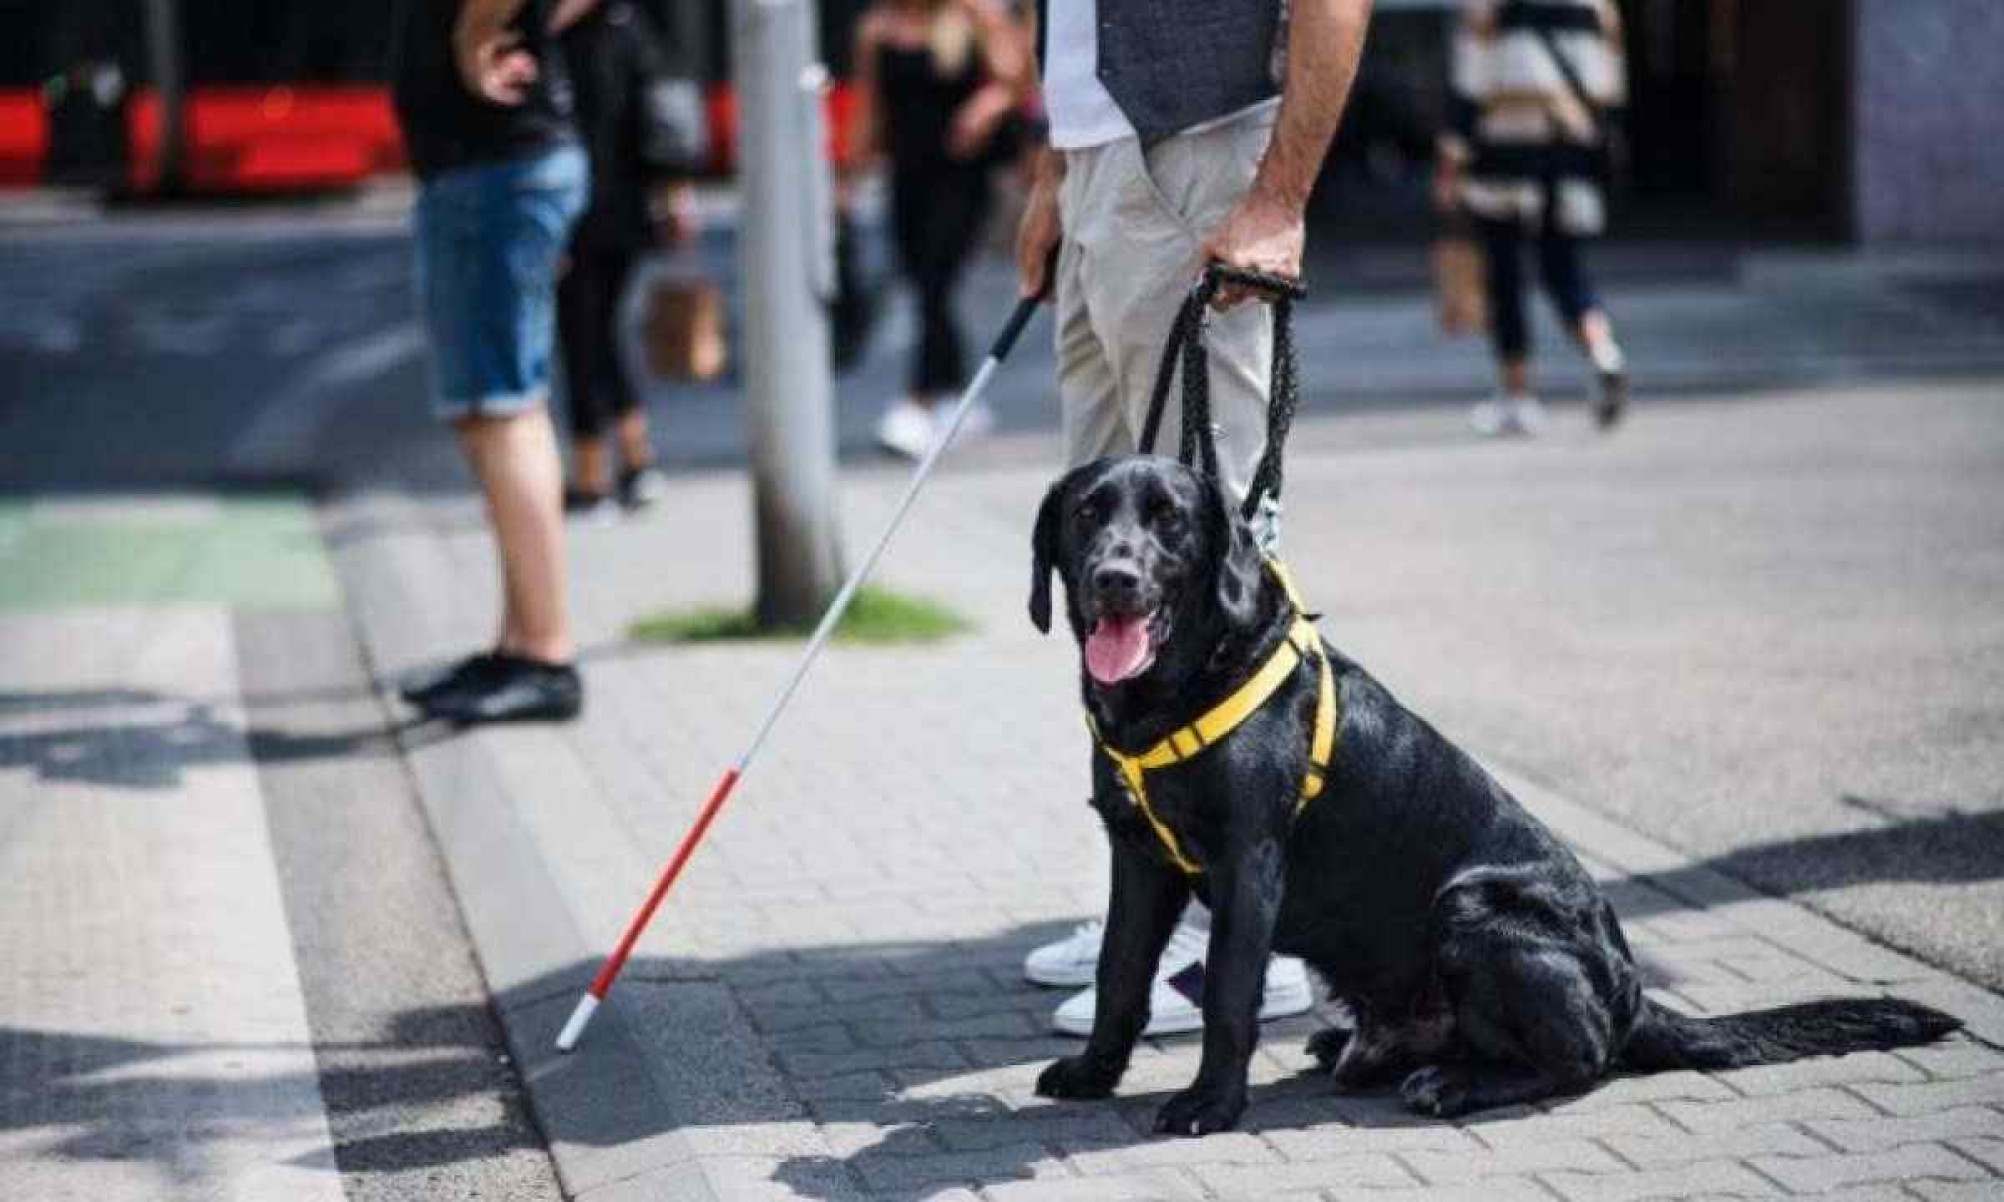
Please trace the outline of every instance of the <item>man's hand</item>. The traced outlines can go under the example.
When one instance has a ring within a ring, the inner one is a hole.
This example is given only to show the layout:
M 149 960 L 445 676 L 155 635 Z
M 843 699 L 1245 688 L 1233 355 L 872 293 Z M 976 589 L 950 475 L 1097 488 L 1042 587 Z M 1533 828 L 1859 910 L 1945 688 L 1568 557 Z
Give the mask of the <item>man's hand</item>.
M 1299 276 L 1304 244 L 1304 210 L 1355 80 L 1373 0 L 1291 0 L 1285 79 L 1274 132 L 1248 194 L 1203 242 L 1204 256 L 1231 266 L 1294 278 Z M 1218 309 L 1229 308 L 1255 294 L 1245 288 L 1224 284 L 1213 302 Z
M 1058 153 L 1047 148 L 1038 152 L 1039 158 L 1017 235 L 1016 252 L 1020 295 L 1027 298 L 1044 295 L 1053 282 L 1049 277 L 1053 254 L 1061 238 L 1058 193 L 1062 178 L 1062 160 Z
M 1305 241 L 1305 223 L 1302 207 L 1255 185 L 1202 244 L 1202 256 L 1207 263 L 1214 261 L 1231 267 L 1294 279 L 1299 277 Z M 1253 290 L 1228 282 L 1220 284 L 1213 307 L 1224 310 L 1257 295 Z
M 533 55 L 521 46 L 519 35 L 504 31 L 488 35 L 462 48 L 458 57 L 458 65 L 465 85 L 476 95 L 494 104 L 512 107 L 523 103 L 530 88 L 538 78 L 539 68 Z
M 454 59 L 466 89 L 491 103 L 512 107 L 523 103 L 540 72 L 535 57 L 522 46 L 520 37 L 509 28 L 523 0 L 463 0 L 453 32 Z

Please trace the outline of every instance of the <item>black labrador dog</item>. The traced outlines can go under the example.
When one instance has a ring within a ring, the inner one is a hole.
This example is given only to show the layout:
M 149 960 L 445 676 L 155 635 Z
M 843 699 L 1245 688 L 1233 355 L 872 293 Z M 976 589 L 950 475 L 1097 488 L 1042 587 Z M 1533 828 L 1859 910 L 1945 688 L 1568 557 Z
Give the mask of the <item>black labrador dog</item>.
M 1097 1098 L 1112 1092 L 1147 1021 L 1151 974 L 1192 890 L 1214 913 L 1204 982 L 1202 1063 L 1194 1083 L 1160 1108 L 1157 1131 L 1195 1135 L 1231 1128 L 1244 1110 L 1266 959 L 1276 950 L 1304 958 L 1349 1008 L 1356 1026 L 1318 1032 L 1308 1047 L 1344 1090 L 1395 1083 L 1412 1111 L 1438 1117 L 1584 1091 L 1610 1072 L 1738 1066 L 1927 1042 L 1960 1026 L 1952 1016 L 1900 999 L 1831 1000 L 1703 1020 L 1680 1015 L 1648 1000 L 1613 909 L 1576 858 L 1473 760 L 1404 707 L 1370 675 L 1323 643 L 1341 710 L 1324 791 L 1297 812 L 1319 689 L 1319 665 L 1306 656 L 1259 710 L 1200 754 L 1147 775 L 1146 798 L 1197 873 L 1182 870 L 1104 752 L 1094 752 L 1094 799 L 1112 842 L 1112 883 L 1093 1031 L 1083 1053 L 1049 1065 L 1036 1085 L 1046 1097 Z M 1065 585 L 1066 615 L 1084 654 L 1084 702 L 1102 739 L 1127 755 L 1139 754 L 1237 690 L 1287 635 L 1294 608 L 1240 519 L 1211 482 L 1170 459 L 1136 456 L 1102 460 L 1067 474 L 1048 491 L 1035 525 L 1030 618 L 1048 632 L 1053 569 Z

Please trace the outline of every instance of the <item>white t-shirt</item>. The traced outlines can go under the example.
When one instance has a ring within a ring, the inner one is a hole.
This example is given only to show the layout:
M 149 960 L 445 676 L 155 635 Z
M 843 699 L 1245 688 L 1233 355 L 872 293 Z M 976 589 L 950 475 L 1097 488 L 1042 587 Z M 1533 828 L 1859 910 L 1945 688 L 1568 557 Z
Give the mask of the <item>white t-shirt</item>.
M 1136 130 L 1098 77 L 1098 21 L 1096 0 L 1048 0 L 1045 70 L 1041 86 L 1050 129 L 1050 144 L 1057 149 L 1082 149 L 1136 136 Z

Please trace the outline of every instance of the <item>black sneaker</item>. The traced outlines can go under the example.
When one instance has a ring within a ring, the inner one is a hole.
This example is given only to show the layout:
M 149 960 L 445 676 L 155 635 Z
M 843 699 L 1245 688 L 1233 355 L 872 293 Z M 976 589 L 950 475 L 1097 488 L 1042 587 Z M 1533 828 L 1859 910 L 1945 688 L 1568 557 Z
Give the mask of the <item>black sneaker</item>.
M 596 523 L 606 523 L 618 518 L 618 507 L 610 492 L 595 492 L 566 486 L 563 499 L 563 507 L 566 515 Z
M 429 717 L 464 724 L 522 721 L 557 721 L 575 718 L 582 710 L 582 681 L 574 665 L 549 663 L 504 653 L 495 653 L 484 671 L 470 674 L 457 683 L 434 692 L 418 703 Z
M 1607 431 L 1618 425 L 1624 415 L 1628 399 L 1628 381 L 1625 371 L 1603 371 L 1598 374 L 1599 390 L 1592 407 L 1593 416 L 1598 430 Z
M 495 652 L 487 651 L 468 656 L 447 666 L 419 671 L 406 676 L 399 682 L 399 695 L 411 705 L 423 706 L 430 697 L 445 690 L 462 687 L 488 672 L 497 656 Z
M 621 472 L 618 487 L 619 503 L 630 511 L 638 510 L 653 504 L 666 494 L 667 479 L 659 469 L 650 464 Z

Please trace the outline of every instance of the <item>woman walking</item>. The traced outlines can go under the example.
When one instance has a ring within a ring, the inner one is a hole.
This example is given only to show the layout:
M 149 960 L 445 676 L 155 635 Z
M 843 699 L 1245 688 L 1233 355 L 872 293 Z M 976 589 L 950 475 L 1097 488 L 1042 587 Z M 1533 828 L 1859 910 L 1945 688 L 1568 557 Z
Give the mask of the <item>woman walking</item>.
M 1007 150 L 1005 128 L 1018 110 L 1027 62 L 1010 20 L 984 0 L 876 0 L 858 24 L 855 75 L 863 108 L 856 118 L 861 139 L 852 166 L 867 167 L 880 155 L 888 159 L 892 222 L 900 266 L 916 293 L 920 334 L 906 395 L 889 405 L 877 424 L 877 441 L 888 450 L 914 459 L 924 453 L 936 435 L 937 400 L 955 393 L 966 381 L 966 352 L 953 308 L 953 292 L 990 209 L 990 168 Z M 972 435 L 992 427 L 992 413 L 983 407 L 969 412 L 962 431 Z
M 1468 0 L 1454 49 L 1450 130 L 1440 139 L 1435 195 L 1437 207 L 1470 215 L 1484 247 L 1491 327 L 1501 386 L 1499 397 L 1474 406 L 1470 422 L 1484 435 L 1535 434 L 1544 424 L 1544 410 L 1530 383 L 1531 343 L 1524 302 L 1523 247 L 1534 244 L 1543 286 L 1596 374 L 1595 421 L 1604 430 L 1619 422 L 1627 401 L 1627 381 L 1624 355 L 1583 263 L 1583 243 L 1606 227 L 1607 113 L 1625 103 L 1626 85 L 1619 16 L 1612 0 Z
M 654 189 L 690 164 L 661 161 L 660 139 L 648 128 L 647 91 L 666 71 L 663 53 L 638 11 L 626 0 L 606 0 L 567 31 L 563 40 L 591 165 L 591 203 L 573 231 L 566 269 L 558 285 L 558 322 L 572 435 L 573 469 L 565 500 L 567 512 L 609 518 L 619 506 L 633 510 L 652 502 L 664 483 L 654 464 L 649 426 L 620 351 L 621 305 L 637 265 L 658 239 L 653 207 Z M 671 241 L 687 241 L 693 231 L 687 195 L 675 202 L 664 232 Z M 703 131 L 693 130 L 685 140 L 699 139 Z

